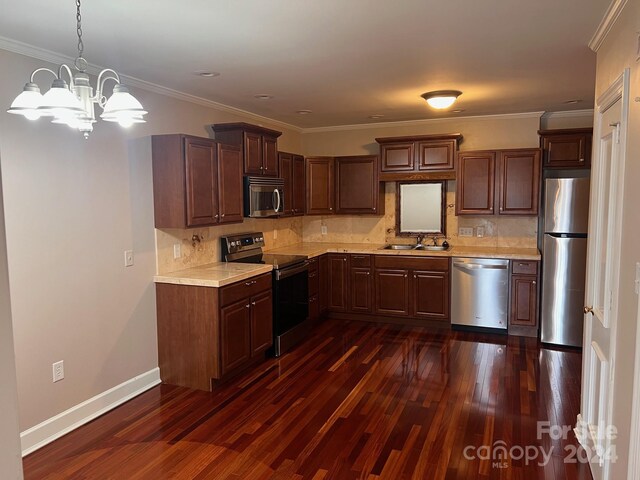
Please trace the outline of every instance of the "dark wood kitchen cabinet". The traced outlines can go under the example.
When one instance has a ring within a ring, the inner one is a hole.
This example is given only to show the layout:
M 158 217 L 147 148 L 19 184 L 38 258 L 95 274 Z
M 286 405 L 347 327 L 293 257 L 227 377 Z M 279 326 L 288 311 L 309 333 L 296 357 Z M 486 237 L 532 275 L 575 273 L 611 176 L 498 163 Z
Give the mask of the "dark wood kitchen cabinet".
M 455 178 L 455 161 L 458 144 L 462 138 L 462 134 L 453 134 L 375 138 L 380 145 L 380 180 L 387 181 Z M 438 171 L 441 175 L 435 175 Z
M 278 162 L 277 139 L 282 133 L 277 131 L 258 126 L 245 123 L 225 123 L 210 125 L 217 140 L 224 143 L 241 147 L 245 175 L 264 176 L 278 176 Z
M 527 261 L 513 260 L 511 263 L 511 287 L 509 321 L 508 332 L 511 335 L 518 335 L 536 337 L 538 336 L 538 294 L 539 290 L 538 285 L 538 280 L 539 262 L 533 261 Z
M 346 312 L 348 308 L 349 285 L 348 254 L 328 254 L 328 309 L 333 312 Z
M 456 215 L 534 215 L 538 214 L 540 183 L 540 149 L 515 149 L 509 150 L 462 152 L 458 155 L 456 199 Z
M 579 128 L 577 129 L 539 130 L 539 132 L 543 154 L 543 168 L 590 168 L 591 160 L 592 140 L 593 128 Z
M 284 179 L 284 205 L 283 216 L 293 216 L 304 215 L 305 209 L 305 190 L 306 186 L 305 177 L 305 162 L 303 156 L 284 152 L 278 152 L 280 177 Z
M 335 188 L 334 179 L 334 157 L 309 157 L 305 159 L 306 170 L 305 174 L 306 180 L 306 214 L 311 215 L 329 215 L 334 213 Z
M 312 324 L 316 324 L 320 319 L 321 315 L 320 308 L 320 289 L 321 285 L 320 278 L 320 262 L 319 257 L 309 258 L 308 286 L 309 308 L 309 318 Z
M 349 259 L 350 290 L 349 299 L 349 311 L 355 313 L 371 313 L 373 308 L 373 281 L 371 255 L 361 254 L 350 254 Z
M 321 318 L 328 310 L 329 296 L 329 267 L 328 254 L 325 254 L 320 257 L 318 261 L 319 271 L 319 283 L 320 287 L 319 296 L 319 309 Z
M 335 181 L 336 209 L 335 214 L 373 214 L 380 215 L 384 213 L 384 184 L 379 181 L 378 166 L 378 156 L 348 156 L 335 158 Z
M 157 283 L 156 288 L 159 363 L 161 379 L 165 383 L 203 390 L 212 390 L 215 384 L 233 376 L 265 358 L 266 350 L 272 346 L 272 274 L 268 273 L 219 288 Z
M 444 321 L 449 321 L 450 289 L 450 266 L 449 258 L 412 257 L 408 256 L 381 256 L 375 256 L 375 313 L 381 315 L 402 316 L 417 319 L 426 319 Z
M 219 143 L 210 139 L 175 134 L 152 136 L 152 158 L 155 228 L 189 228 L 243 222 L 242 175 L 242 166 L 240 148 Z

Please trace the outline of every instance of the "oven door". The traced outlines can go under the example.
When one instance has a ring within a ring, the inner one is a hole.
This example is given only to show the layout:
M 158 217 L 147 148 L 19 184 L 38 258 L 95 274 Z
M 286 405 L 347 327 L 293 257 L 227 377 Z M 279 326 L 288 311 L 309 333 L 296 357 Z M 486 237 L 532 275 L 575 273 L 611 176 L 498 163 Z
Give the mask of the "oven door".
M 245 196 L 244 200 L 245 210 L 245 216 L 257 218 L 270 217 L 282 215 L 284 203 L 283 192 L 283 187 L 279 185 L 259 184 L 248 182 L 245 188 Z
M 306 261 L 304 264 L 276 270 L 274 276 L 274 336 L 278 337 L 307 320 L 309 312 L 308 279 L 308 264 Z

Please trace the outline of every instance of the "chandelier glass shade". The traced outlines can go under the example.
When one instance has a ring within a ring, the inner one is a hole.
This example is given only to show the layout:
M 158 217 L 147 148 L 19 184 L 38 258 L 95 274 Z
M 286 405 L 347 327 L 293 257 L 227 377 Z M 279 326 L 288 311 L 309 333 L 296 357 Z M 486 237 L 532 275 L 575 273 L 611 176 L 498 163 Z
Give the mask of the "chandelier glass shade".
M 39 68 L 33 71 L 29 80 L 9 108 L 8 113 L 21 115 L 30 120 L 36 120 L 42 117 L 52 117 L 52 123 L 65 124 L 83 133 L 86 139 L 93 128 L 93 124 L 96 123 L 95 110 L 96 103 L 103 111 L 99 117 L 106 121 L 119 123 L 123 127 L 129 127 L 135 123 L 145 123 L 144 117 L 147 113 L 141 104 L 120 81 L 118 74 L 113 69 L 104 69 L 97 75 L 97 86 L 95 90 L 91 85 L 89 76 L 86 72 L 88 62 L 82 57 L 83 49 L 80 6 L 80 0 L 76 0 L 77 11 L 78 55 L 74 62 L 75 74 L 67 64 L 60 65 L 57 72 L 47 68 Z M 43 95 L 34 80 L 36 73 L 47 72 L 53 75 L 54 79 L 49 90 Z M 104 94 L 105 83 L 112 79 L 115 83 L 111 97 L 107 98 Z M 68 76 L 69 84 L 63 77 L 63 73 Z

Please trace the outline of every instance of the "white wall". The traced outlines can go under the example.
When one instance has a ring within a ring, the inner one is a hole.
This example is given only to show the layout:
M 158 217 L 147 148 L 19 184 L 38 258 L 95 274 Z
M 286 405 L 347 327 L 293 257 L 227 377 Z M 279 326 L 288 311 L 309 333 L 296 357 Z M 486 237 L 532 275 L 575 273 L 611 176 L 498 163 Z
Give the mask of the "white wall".
M 4 177 L 6 226 L 21 430 L 25 430 L 71 407 L 157 366 L 155 294 L 152 278 L 156 271 L 149 134 L 186 133 L 207 137 L 205 125 L 218 122 L 242 121 L 259 123 L 254 119 L 144 91 L 132 91 L 149 111 L 148 123 L 125 131 L 116 125 L 99 121 L 88 140 L 65 126 L 51 124 L 44 120 L 30 122 L 16 115 L 0 114 L 0 152 Z M 20 91 L 33 69 L 47 64 L 30 58 L 0 50 L 0 106 L 5 109 Z M 266 123 L 268 127 L 283 131 L 279 144 L 281 149 L 300 151 L 299 133 Z M 64 359 L 66 379 L 52 384 L 52 363 Z M 135 266 L 125 269 L 123 253 L 127 248 L 135 251 Z
M 634 360 L 636 344 L 636 323 L 638 304 L 638 297 L 634 291 L 635 264 L 640 261 L 640 190 L 638 186 L 640 179 L 640 103 L 633 100 L 640 96 L 640 68 L 636 59 L 637 37 L 640 26 L 640 2 L 629 1 L 597 53 L 596 98 L 603 93 L 626 68 L 631 68 L 629 121 L 627 135 L 627 141 L 623 215 L 623 238 L 621 256 L 622 260 L 619 276 L 619 313 L 616 339 L 617 343 L 614 401 L 613 409 L 614 415 L 613 421 L 619 432 L 619 436 L 616 442 L 618 460 L 613 464 L 611 478 L 618 479 L 627 478 L 627 466 L 629 458 L 628 444 L 630 435 L 631 420 L 631 410 L 634 402 L 640 406 L 640 399 L 633 399 Z
M 3 479 L 22 479 L 22 470 L 17 413 L 18 411 L 16 378 L 9 285 L 7 262 L 2 187 L 0 174 L 0 386 L 0 474 Z

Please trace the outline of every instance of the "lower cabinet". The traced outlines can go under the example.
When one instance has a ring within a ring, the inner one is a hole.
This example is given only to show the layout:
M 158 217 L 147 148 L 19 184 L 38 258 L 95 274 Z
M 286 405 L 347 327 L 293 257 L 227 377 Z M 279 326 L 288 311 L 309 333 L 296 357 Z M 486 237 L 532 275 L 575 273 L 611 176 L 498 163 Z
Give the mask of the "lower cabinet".
M 508 333 L 512 335 L 517 335 L 537 337 L 539 328 L 538 313 L 538 262 L 532 261 L 512 261 L 511 270 L 511 281 L 510 304 Z
M 350 294 L 349 303 L 350 311 L 360 313 L 370 313 L 372 310 L 372 303 L 371 299 L 372 295 L 372 285 L 371 272 L 370 268 L 356 267 L 352 267 L 350 270 Z
M 272 346 L 273 338 L 272 295 L 272 275 L 269 273 L 219 288 L 158 283 L 156 287 L 159 362 L 161 379 L 165 383 L 203 390 L 211 390 L 215 382 L 223 380 L 234 375 L 252 364 L 264 359 L 266 350 Z
M 409 303 L 409 270 L 383 269 L 375 269 L 375 313 L 383 315 L 394 315 L 407 316 L 410 314 Z
M 412 296 L 412 312 L 415 317 L 425 317 L 438 320 L 449 321 L 449 308 L 450 304 L 449 293 L 449 272 L 425 271 L 417 270 L 413 272 L 412 283 L 413 283 Z
M 346 312 L 348 309 L 348 297 L 349 287 L 348 264 L 349 254 L 328 254 L 328 310 L 335 312 Z

